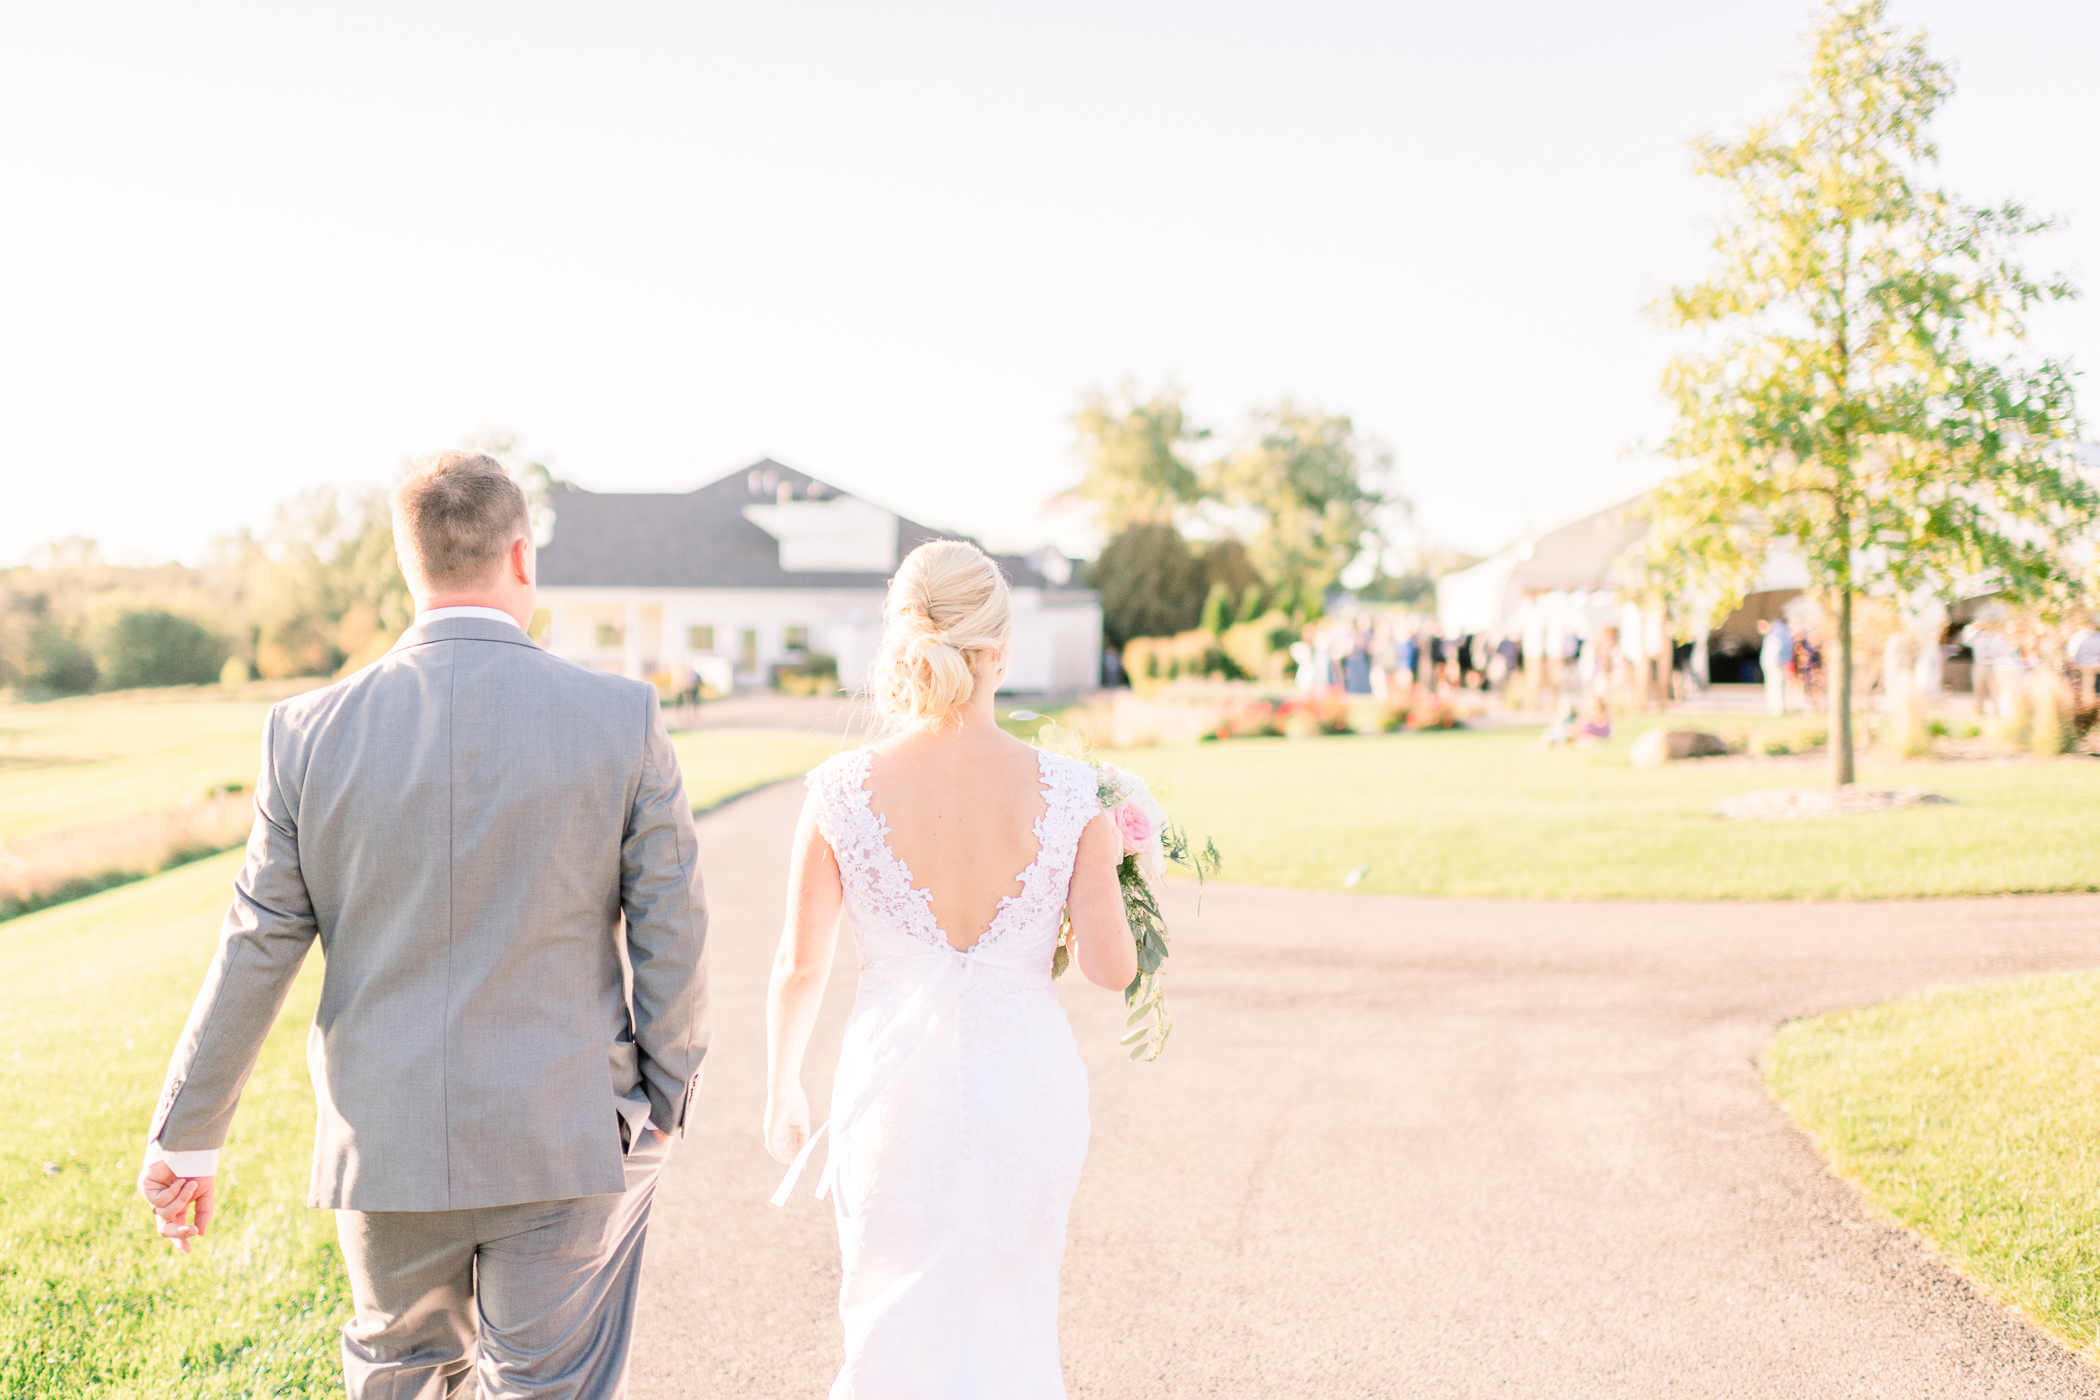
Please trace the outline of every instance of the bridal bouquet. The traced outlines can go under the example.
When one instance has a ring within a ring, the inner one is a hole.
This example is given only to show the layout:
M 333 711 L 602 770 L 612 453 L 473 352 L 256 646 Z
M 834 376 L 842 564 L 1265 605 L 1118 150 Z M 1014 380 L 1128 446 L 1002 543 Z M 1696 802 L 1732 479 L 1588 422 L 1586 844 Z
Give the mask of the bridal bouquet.
M 1219 869 L 1220 855 L 1207 838 L 1199 850 L 1187 832 L 1175 825 L 1138 775 L 1095 760 L 1086 743 L 1054 723 L 1043 726 L 1035 738 L 1039 746 L 1086 762 L 1098 772 L 1099 800 L 1121 837 L 1123 854 L 1118 871 L 1126 918 L 1136 944 L 1138 972 L 1124 994 L 1130 1012 L 1121 1044 L 1131 1047 L 1130 1059 L 1156 1060 L 1171 1033 L 1172 1022 L 1166 1010 L 1160 975 L 1169 951 L 1167 931 L 1155 888 L 1170 861 L 1192 872 L 1199 882 Z M 1061 976 L 1070 963 L 1070 920 L 1065 922 L 1053 960 L 1053 976 Z M 1035 718 L 1031 712 L 1015 711 L 1014 719 Z

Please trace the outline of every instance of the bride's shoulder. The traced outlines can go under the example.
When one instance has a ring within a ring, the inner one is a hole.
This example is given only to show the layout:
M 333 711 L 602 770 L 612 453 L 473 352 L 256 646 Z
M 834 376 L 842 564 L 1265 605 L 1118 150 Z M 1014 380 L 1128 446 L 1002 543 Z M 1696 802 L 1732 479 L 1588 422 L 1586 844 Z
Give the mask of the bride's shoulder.
M 805 786 L 827 806 L 836 806 L 840 800 L 865 783 L 869 751 L 864 748 L 856 748 L 836 754 L 809 770 L 805 777 Z
M 863 772 L 871 750 L 865 747 L 855 747 L 832 755 L 808 771 L 809 778 L 815 780 L 819 775 L 832 776 Z
M 1099 805 L 1099 770 L 1083 760 L 1043 751 L 1039 760 L 1046 777 L 1058 788 L 1083 804 Z

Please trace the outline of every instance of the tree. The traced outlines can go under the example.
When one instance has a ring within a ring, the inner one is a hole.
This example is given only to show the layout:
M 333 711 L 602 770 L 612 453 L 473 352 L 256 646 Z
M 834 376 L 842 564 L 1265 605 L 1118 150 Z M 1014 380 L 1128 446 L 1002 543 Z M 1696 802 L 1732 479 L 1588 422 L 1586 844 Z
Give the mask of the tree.
M 1265 581 L 1253 564 L 1244 543 L 1231 537 L 1207 542 L 1199 556 L 1207 591 L 1200 623 L 1206 630 L 1221 633 L 1236 623 L 1249 620 L 1260 615 L 1266 605 L 1268 590 Z
M 98 645 L 104 687 L 114 690 L 162 686 L 206 684 L 217 682 L 231 649 L 228 641 L 193 620 L 156 607 L 124 610 L 106 627 Z
M 92 652 L 80 642 L 64 621 L 47 611 L 40 611 L 29 634 L 28 666 L 24 668 L 26 679 L 42 688 L 62 694 L 81 694 L 95 690 L 99 677 L 98 668 Z
M 239 538 L 227 547 L 246 558 L 245 601 L 255 640 L 255 668 L 265 677 L 333 674 L 348 661 L 360 663 L 381 655 L 413 618 L 413 605 L 396 563 L 388 497 L 376 490 L 345 499 L 328 488 L 316 488 L 279 507 L 267 544 Z
M 344 666 L 352 670 L 381 658 L 414 620 L 414 603 L 398 565 L 391 516 L 391 500 L 385 492 L 371 491 L 359 498 L 354 509 L 362 525 L 353 544 L 347 547 L 339 560 L 345 594 L 351 599 L 337 625 L 336 645 L 345 653 Z
M 1250 445 L 1215 464 L 1210 495 L 1252 519 L 1247 557 L 1270 587 L 1273 604 L 1302 619 L 1320 616 L 1326 591 L 1359 554 L 1378 543 L 1377 513 L 1392 502 L 1381 488 L 1391 466 L 1389 452 L 1360 440 L 1349 417 L 1301 409 L 1288 400 L 1255 418 Z
M 2012 203 L 1977 209 L 1924 182 L 1937 154 L 1924 129 L 1953 89 L 1949 68 L 1929 56 L 1922 36 L 1888 26 L 1882 0 L 1823 9 L 1805 83 L 1785 111 L 1734 141 L 1700 140 L 1696 168 L 1730 187 L 1737 213 L 1714 240 L 1719 265 L 1708 282 L 1673 290 L 1660 309 L 1667 324 L 1706 332 L 1710 348 L 1674 360 L 1664 382 L 1677 414 L 1667 450 L 1689 465 L 1652 498 L 1651 564 L 1729 606 L 1756 575 L 1772 542 L 1798 548 L 1837 623 L 1830 688 L 1832 783 L 1854 780 L 1852 616 L 1857 591 L 1900 594 L 1982 578 L 2018 596 L 2060 585 L 2067 576 L 2057 543 L 2094 518 L 2100 499 L 2060 450 L 2078 429 L 2069 374 L 2049 360 L 2024 368 L 1991 352 L 2024 336 L 2023 314 L 2037 304 L 2074 295 L 2067 282 L 2032 279 L 2012 257 L 2018 242 L 2051 226 Z
M 352 601 L 343 585 L 341 562 L 361 533 L 360 523 L 351 519 L 332 488 L 315 488 L 279 506 L 266 544 L 251 544 L 244 592 L 250 624 L 255 633 L 255 669 L 265 678 L 331 674 L 346 655 L 336 639 L 337 625 Z
M 1209 588 L 1203 564 L 1173 527 L 1165 524 L 1134 524 L 1110 539 L 1086 571 L 1086 584 L 1101 593 L 1105 640 L 1118 649 L 1135 637 L 1172 636 L 1197 626 Z
M 1190 423 L 1184 410 L 1181 390 L 1170 383 L 1148 398 L 1142 397 L 1135 383 L 1127 380 L 1114 395 L 1089 392 L 1072 418 L 1085 464 L 1085 474 L 1074 494 L 1097 505 L 1101 525 L 1112 534 L 1134 525 L 1177 524 L 1202 498 L 1202 483 L 1188 450 L 1210 434 Z

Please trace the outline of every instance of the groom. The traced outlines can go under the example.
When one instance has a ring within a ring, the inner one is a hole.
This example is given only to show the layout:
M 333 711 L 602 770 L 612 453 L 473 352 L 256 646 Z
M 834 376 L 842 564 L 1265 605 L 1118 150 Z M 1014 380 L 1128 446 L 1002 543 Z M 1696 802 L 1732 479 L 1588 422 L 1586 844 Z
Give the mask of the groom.
M 167 1236 L 186 1252 L 213 1216 L 216 1162 L 242 1087 L 312 942 L 321 941 L 326 969 L 307 1051 L 319 1112 L 308 1205 L 335 1210 L 356 1306 L 342 1343 L 351 1397 L 531 1396 L 616 1397 L 623 1393 L 644 1234 L 669 1132 L 682 1134 L 707 1042 L 705 910 L 690 811 L 652 687 L 558 661 L 529 640 L 536 560 L 523 494 L 491 457 L 450 451 L 413 466 L 394 498 L 394 540 L 419 616 L 385 659 L 339 683 L 275 705 L 266 723 L 253 829 L 219 945 L 174 1055 L 151 1129 L 140 1185 Z

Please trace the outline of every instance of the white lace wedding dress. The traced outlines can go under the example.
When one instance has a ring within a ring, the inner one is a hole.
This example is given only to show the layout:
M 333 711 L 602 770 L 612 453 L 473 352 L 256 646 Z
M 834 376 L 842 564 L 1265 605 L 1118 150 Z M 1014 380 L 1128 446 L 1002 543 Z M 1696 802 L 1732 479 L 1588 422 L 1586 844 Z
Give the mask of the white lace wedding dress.
M 822 1183 L 833 1195 L 844 1266 L 841 1302 L 847 1355 L 831 1400 L 1021 1400 L 1065 1396 L 1056 1332 L 1059 1280 L 1068 1214 L 1090 1136 L 1087 1079 L 1067 1020 L 1052 990 L 1051 963 L 1081 832 L 1100 810 L 1095 772 L 1084 763 L 1045 753 L 1038 759 L 1046 810 L 1034 826 L 1039 852 L 975 946 L 955 951 L 933 917 L 930 897 L 888 846 L 886 822 L 870 810 L 868 749 L 831 759 L 809 775 L 821 830 L 835 852 L 860 965 L 859 984 L 833 1089 L 830 1156 Z

